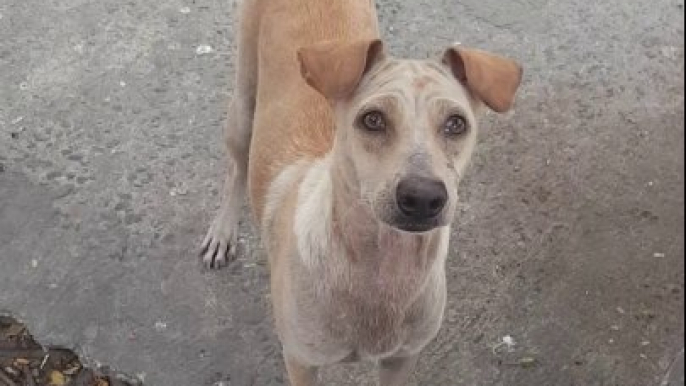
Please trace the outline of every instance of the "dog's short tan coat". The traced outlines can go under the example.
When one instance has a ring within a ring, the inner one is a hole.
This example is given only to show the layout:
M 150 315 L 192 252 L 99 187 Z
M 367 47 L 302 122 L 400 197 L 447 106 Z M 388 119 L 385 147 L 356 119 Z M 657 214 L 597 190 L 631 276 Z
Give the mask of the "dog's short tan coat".
M 387 54 L 380 40 L 373 0 L 245 0 L 241 5 L 236 93 L 226 133 L 229 166 L 221 208 L 203 243 L 205 264 L 218 268 L 234 257 L 240 205 L 247 192 L 269 256 L 273 309 L 291 384 L 296 386 L 315 385 L 317 367 L 353 360 L 378 360 L 381 386 L 405 384 L 420 352 L 438 333 L 446 300 L 444 263 L 448 252 L 449 228 L 457 201 L 457 188 L 476 142 L 477 118 L 486 107 L 501 113 L 511 108 L 522 75 L 516 62 L 491 54 L 457 46 L 447 48 L 441 60 L 398 60 Z M 417 210 L 416 203 L 426 203 L 430 215 Z M 409 193 L 399 193 L 404 182 Z

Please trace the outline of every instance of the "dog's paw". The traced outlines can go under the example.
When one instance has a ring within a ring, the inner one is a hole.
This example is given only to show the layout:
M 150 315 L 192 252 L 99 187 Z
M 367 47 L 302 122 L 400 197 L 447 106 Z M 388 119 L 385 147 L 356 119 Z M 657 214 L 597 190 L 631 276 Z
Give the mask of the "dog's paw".
M 210 269 L 220 269 L 236 259 L 237 235 L 237 225 L 222 216 L 218 216 L 213 222 L 208 231 L 201 245 L 201 249 L 200 254 L 204 265 Z

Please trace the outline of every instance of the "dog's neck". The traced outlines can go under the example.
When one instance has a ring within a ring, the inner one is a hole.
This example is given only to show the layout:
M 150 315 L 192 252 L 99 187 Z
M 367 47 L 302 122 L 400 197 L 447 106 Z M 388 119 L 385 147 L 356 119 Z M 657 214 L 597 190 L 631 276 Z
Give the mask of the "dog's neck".
M 299 193 L 295 219 L 295 231 L 300 262 L 313 274 L 323 277 L 327 287 L 332 291 L 342 291 L 355 298 L 363 298 L 372 303 L 378 298 L 397 305 L 406 304 L 422 289 L 430 278 L 440 273 L 448 250 L 449 230 L 446 226 L 427 233 L 415 234 L 399 231 L 377 219 L 369 205 L 361 199 L 360 191 L 344 164 L 339 164 L 335 154 L 330 154 L 324 158 L 315 161 L 307 167 L 298 189 Z M 381 296 L 368 299 L 369 294 L 377 294 Z
M 343 256 L 352 263 L 359 261 L 365 257 L 366 252 L 374 251 L 377 240 L 383 226 L 374 216 L 370 205 L 361 200 L 359 188 L 350 182 L 342 170 L 334 163 L 330 172 L 332 183 L 331 222 L 331 240 L 344 250 Z

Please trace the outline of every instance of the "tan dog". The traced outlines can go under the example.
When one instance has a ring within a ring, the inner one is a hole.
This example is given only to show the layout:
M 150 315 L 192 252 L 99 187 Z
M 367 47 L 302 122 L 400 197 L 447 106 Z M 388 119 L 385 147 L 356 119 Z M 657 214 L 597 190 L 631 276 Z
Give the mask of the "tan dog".
M 227 130 L 229 168 L 221 208 L 203 244 L 203 262 L 217 268 L 234 258 L 240 207 L 248 185 L 253 218 L 259 223 L 270 261 L 273 309 L 291 384 L 297 386 L 315 385 L 317 367 L 352 360 L 376 360 L 380 368 L 380 385 L 403 385 L 410 376 L 420 350 L 434 338 L 441 324 L 446 298 L 444 263 L 447 256 L 451 223 L 458 199 L 457 188 L 475 145 L 478 116 L 485 106 L 502 113 L 510 108 L 521 79 L 521 68 L 513 61 L 479 51 L 458 47 L 447 48 L 441 61 L 398 60 L 387 55 L 380 40 L 373 0 L 247 0 L 241 5 L 236 93 Z

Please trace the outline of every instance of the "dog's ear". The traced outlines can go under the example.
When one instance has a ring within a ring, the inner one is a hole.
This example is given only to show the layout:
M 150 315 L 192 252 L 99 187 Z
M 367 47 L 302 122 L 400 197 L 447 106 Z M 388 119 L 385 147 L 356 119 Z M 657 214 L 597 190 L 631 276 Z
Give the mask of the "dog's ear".
M 513 106 L 516 92 L 521 83 L 523 71 L 520 65 L 513 60 L 478 50 L 455 46 L 446 50 L 443 56 L 443 63 L 450 67 L 455 77 L 476 97 L 493 110 L 500 113 L 508 111 Z
M 384 54 L 383 43 L 378 39 L 371 40 L 343 41 L 327 41 L 303 48 L 298 51 L 298 56 L 301 72 L 303 77 L 309 85 L 330 100 L 342 99 L 350 95 L 358 85 L 365 73 L 377 62 L 383 58 Z

